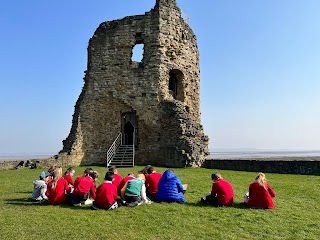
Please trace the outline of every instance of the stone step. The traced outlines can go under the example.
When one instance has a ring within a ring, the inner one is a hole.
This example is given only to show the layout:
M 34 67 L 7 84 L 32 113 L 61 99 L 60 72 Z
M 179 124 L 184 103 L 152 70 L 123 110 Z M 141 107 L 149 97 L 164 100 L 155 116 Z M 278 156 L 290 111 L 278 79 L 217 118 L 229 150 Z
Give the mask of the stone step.
M 134 153 L 133 155 L 134 150 L 132 145 L 120 145 L 112 160 L 109 165 L 113 165 L 117 167 L 133 167 L 133 161 Z
M 115 155 L 133 155 L 133 151 L 123 151 L 125 152 L 119 151 L 121 152 L 117 151 Z
M 110 162 L 114 164 L 112 165 L 117 164 L 131 164 L 132 166 L 132 161 L 120 161 L 122 160 L 118 161 L 117 160 L 115 161 Z
M 133 157 L 132 153 L 131 155 L 115 155 L 113 158 L 113 159 L 118 158 L 133 158 Z

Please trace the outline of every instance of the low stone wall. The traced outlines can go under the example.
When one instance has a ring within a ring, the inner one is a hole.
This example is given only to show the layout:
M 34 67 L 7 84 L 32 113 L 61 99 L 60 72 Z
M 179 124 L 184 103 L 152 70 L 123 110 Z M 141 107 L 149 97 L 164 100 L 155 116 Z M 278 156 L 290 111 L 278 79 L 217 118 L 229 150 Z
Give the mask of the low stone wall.
M 310 160 L 309 158 L 289 159 L 287 158 L 282 160 L 266 159 L 238 159 L 233 160 L 221 159 L 209 159 L 205 161 L 203 167 L 211 169 L 233 170 L 240 171 L 258 172 L 273 173 L 299 174 L 314 175 L 320 175 L 320 160 Z
M 57 155 L 52 157 L 43 159 L 37 159 L 11 160 L 0 162 L 0 170 L 5 170 L 16 169 L 17 165 L 21 162 L 22 163 L 23 161 L 23 167 L 24 167 L 28 160 L 30 162 L 36 163 L 36 166 L 40 168 L 48 168 L 52 166 L 74 166 L 75 164 L 65 157 L 58 157 Z

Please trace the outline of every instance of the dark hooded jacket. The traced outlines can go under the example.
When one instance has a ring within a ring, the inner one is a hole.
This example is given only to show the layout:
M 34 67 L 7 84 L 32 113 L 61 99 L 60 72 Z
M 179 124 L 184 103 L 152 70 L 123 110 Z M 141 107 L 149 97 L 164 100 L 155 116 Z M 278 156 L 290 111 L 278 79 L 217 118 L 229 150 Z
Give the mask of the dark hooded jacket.
M 183 193 L 183 186 L 179 178 L 170 170 L 166 170 L 163 174 L 159 181 L 158 186 L 158 191 L 156 195 L 156 201 L 159 202 L 163 202 L 161 201 L 168 202 L 185 202 L 185 199 Z

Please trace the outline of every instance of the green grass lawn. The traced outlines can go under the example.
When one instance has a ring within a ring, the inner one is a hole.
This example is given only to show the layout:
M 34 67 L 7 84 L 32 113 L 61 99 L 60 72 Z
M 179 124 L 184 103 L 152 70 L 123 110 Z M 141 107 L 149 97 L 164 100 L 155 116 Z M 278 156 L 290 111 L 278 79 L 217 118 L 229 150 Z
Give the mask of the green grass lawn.
M 187 203 L 183 204 L 169 203 L 154 203 L 150 205 L 143 205 L 133 208 L 122 207 L 113 211 L 92 211 L 89 206 L 71 207 L 66 205 L 54 206 L 29 201 L 33 187 L 32 181 L 37 179 L 42 169 L 34 169 L 0 171 L 0 225 L 1 229 L 0 239 L 98 239 L 253 239 L 320 239 L 320 189 L 320 176 L 314 176 L 275 174 L 266 174 L 269 183 L 278 195 L 275 199 L 276 209 L 270 210 L 258 210 L 248 209 L 241 204 L 244 195 L 257 173 L 219 170 L 223 177 L 232 183 L 235 193 L 235 202 L 233 207 L 226 207 L 216 208 L 200 204 L 199 199 L 207 194 L 211 189 L 211 173 L 218 170 L 206 169 L 187 169 L 175 169 L 175 173 L 179 176 L 183 183 L 188 183 L 188 190 L 185 195 Z M 123 177 L 130 171 L 138 172 L 143 166 L 131 168 L 120 168 L 119 172 Z M 102 182 L 107 169 L 102 167 L 94 167 L 100 173 L 98 184 Z M 76 176 L 80 175 L 86 167 L 76 167 Z M 163 172 L 166 168 L 155 168 L 159 172 Z

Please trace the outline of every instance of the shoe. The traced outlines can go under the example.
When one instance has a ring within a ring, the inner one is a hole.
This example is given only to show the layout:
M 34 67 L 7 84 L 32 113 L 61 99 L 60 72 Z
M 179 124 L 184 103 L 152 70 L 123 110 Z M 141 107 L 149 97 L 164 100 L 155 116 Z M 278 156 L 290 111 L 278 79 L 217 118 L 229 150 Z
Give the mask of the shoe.
M 73 206 L 81 206 L 81 203 L 75 203 L 77 204 L 73 204 Z
M 142 203 L 138 204 L 140 203 L 138 201 L 134 201 L 136 202 L 127 203 L 127 207 L 134 207 L 139 205 Z
M 117 209 L 119 207 L 117 202 L 115 202 L 106 210 L 110 210 Z
M 87 199 L 84 203 L 84 205 L 91 205 L 93 202 L 93 200 L 89 199 Z
M 91 207 L 92 210 L 99 210 L 99 208 L 95 202 L 94 200 Z
M 126 201 L 122 199 L 121 198 L 118 202 L 119 207 L 122 206 L 126 206 Z
M 201 203 L 207 203 L 207 201 L 203 198 L 200 199 Z

